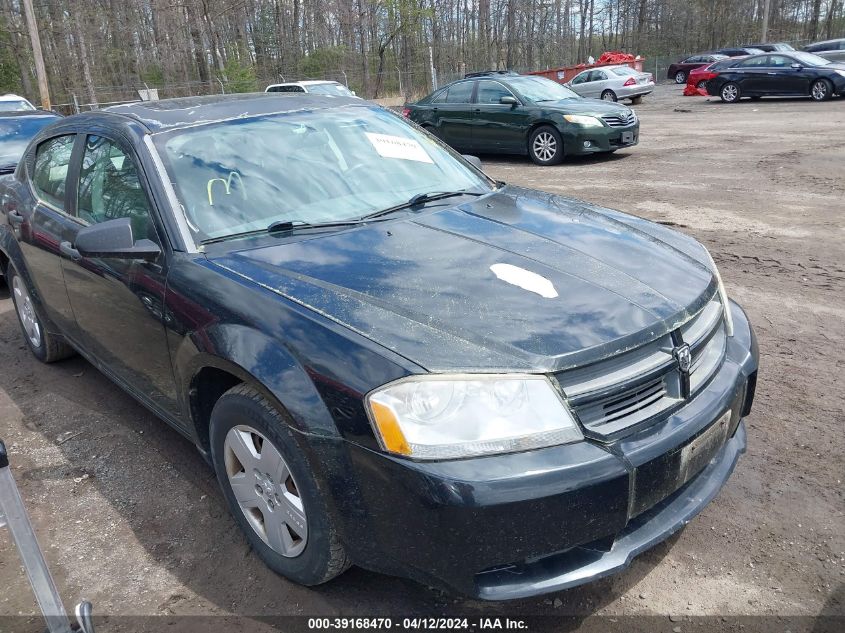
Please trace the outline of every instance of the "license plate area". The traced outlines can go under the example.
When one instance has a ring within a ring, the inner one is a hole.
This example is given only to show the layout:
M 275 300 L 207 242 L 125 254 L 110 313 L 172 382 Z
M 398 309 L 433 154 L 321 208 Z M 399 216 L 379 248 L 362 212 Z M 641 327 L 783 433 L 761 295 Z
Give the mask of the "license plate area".
M 698 474 L 722 448 L 732 431 L 732 411 L 729 410 L 688 443 L 636 468 L 634 475 L 634 493 L 629 516 L 633 517 L 645 511 L 672 494 Z
M 635 139 L 633 131 L 625 131 L 627 132 L 622 132 L 621 137 L 621 142 L 624 144 L 628 144 L 633 143 Z

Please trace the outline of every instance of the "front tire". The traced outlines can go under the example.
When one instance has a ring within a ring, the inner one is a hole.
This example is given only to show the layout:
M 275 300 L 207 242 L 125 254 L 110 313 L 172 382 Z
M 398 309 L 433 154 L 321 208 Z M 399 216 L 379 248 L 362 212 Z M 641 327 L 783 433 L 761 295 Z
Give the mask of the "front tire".
M 541 126 L 534 130 L 529 137 L 528 149 L 529 155 L 534 163 L 539 165 L 546 166 L 558 164 L 563 160 L 564 151 L 562 139 L 560 133 L 554 128 L 550 126 Z
M 687 80 L 687 73 L 684 71 L 678 71 L 675 75 L 675 80 L 676 84 L 685 84 Z
M 733 82 L 730 82 L 721 87 L 720 94 L 721 100 L 726 103 L 734 103 L 739 101 L 741 97 L 741 93 L 739 85 Z
M 52 363 L 75 355 L 75 350 L 59 336 L 48 332 L 44 326 L 44 321 L 36 310 L 30 291 L 23 277 L 19 274 L 12 264 L 9 264 L 6 274 L 6 279 L 21 329 L 28 346 L 35 357 L 40 361 L 46 363 Z
M 327 582 L 347 569 L 350 563 L 335 531 L 323 494 L 286 421 L 277 409 L 252 387 L 241 383 L 222 395 L 213 408 L 210 424 L 210 440 L 213 465 L 225 498 L 236 521 L 261 560 L 274 571 L 300 584 L 311 586 Z
M 825 79 L 818 79 L 811 85 L 810 92 L 812 99 L 816 101 L 825 101 L 831 98 L 833 93 L 833 88 L 829 81 Z
M 602 92 L 601 97 L 602 100 L 615 102 L 618 100 L 615 92 L 609 89 Z

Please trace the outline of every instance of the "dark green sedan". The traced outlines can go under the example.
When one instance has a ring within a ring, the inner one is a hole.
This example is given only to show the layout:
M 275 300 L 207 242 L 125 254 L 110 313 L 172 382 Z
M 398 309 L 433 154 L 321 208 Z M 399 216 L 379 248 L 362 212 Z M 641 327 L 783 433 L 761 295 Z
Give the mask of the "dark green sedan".
M 507 73 L 490 72 L 455 81 L 403 109 L 403 115 L 420 125 L 460 152 L 469 153 L 499 153 L 528 155 L 538 165 L 552 165 L 561 162 L 565 156 L 610 152 L 639 143 L 639 121 L 633 110 L 618 103 L 583 98 L 564 86 L 545 78 Z

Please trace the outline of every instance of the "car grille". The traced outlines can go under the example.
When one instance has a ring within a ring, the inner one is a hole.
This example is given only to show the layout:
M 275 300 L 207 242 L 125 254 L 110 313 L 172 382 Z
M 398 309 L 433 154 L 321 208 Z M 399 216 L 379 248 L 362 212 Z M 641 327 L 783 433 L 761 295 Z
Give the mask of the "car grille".
M 561 372 L 555 376 L 584 427 L 598 436 L 612 436 L 653 420 L 673 408 L 681 405 L 703 387 L 717 371 L 724 357 L 727 342 L 722 305 L 716 295 L 699 312 L 673 332 L 665 335 L 646 345 L 588 366 Z M 673 350 L 684 343 L 689 344 L 692 359 L 688 375 L 688 389 Z
M 636 122 L 636 115 L 632 112 L 628 115 L 605 115 L 601 118 L 611 127 L 626 127 L 632 125 Z

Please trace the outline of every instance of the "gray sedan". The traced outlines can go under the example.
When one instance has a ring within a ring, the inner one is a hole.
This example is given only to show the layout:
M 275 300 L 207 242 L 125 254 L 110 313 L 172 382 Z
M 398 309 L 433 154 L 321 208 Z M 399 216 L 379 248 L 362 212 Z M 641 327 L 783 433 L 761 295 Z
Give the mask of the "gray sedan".
M 639 103 L 642 97 L 652 92 L 655 86 L 653 77 L 651 73 L 640 72 L 627 66 L 619 65 L 585 70 L 577 75 L 566 85 L 582 97 L 595 98 L 612 101 L 625 98 L 630 99 L 632 103 Z

